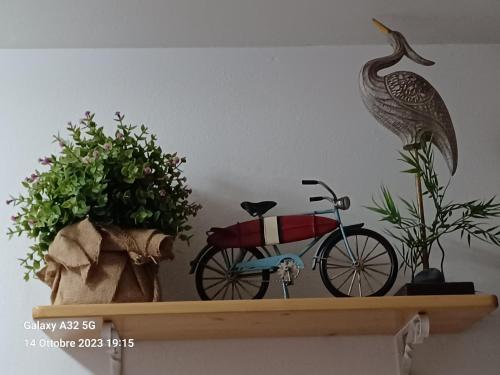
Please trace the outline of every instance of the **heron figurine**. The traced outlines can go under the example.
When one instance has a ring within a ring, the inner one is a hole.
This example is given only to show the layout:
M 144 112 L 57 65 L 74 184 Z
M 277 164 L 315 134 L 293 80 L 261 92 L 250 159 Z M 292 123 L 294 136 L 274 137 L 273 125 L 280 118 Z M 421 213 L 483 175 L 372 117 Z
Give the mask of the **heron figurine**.
M 397 135 L 403 143 L 404 149 L 413 150 L 418 159 L 418 150 L 422 142 L 430 141 L 436 146 L 443 156 L 452 175 L 456 172 L 458 153 L 456 137 L 450 115 L 442 98 L 427 80 L 415 73 L 407 71 L 396 71 L 383 76 L 378 74 L 380 70 L 391 67 L 396 64 L 405 56 L 417 63 L 426 66 L 434 65 L 434 62 L 423 58 L 414 51 L 401 33 L 390 29 L 374 18 L 373 22 L 379 30 L 387 35 L 390 43 L 394 50 L 392 54 L 368 61 L 363 67 L 360 74 L 360 88 L 363 101 L 366 107 L 379 123 Z M 426 233 L 422 186 L 419 174 L 415 175 L 421 237 L 425 243 Z M 429 253 L 424 246 L 421 256 L 423 268 L 423 277 L 432 278 L 431 274 L 434 269 L 429 269 Z M 438 273 L 435 281 L 441 281 L 442 273 Z
M 438 93 L 427 80 L 415 73 L 406 71 L 397 71 L 381 76 L 377 73 L 381 70 L 390 67 L 396 64 L 405 56 L 419 64 L 427 66 L 433 65 L 434 62 L 423 58 L 412 49 L 405 38 L 400 32 L 392 30 L 373 18 L 373 22 L 379 30 L 387 35 L 390 43 L 394 50 L 393 54 L 371 60 L 364 65 L 360 74 L 360 86 L 362 98 L 366 107 L 379 123 L 397 135 L 403 143 L 405 149 L 412 149 L 419 146 L 422 140 L 430 140 L 442 154 L 452 175 L 456 172 L 458 152 L 456 137 L 451 118 L 444 102 Z

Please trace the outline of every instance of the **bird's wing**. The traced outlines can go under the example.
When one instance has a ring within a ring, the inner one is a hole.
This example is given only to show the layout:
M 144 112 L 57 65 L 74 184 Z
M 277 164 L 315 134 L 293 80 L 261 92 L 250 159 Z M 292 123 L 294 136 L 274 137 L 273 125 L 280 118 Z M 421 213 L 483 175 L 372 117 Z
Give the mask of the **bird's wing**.
M 439 94 L 429 82 L 422 77 L 412 72 L 404 71 L 398 71 L 386 75 L 384 79 L 387 90 L 393 99 L 406 109 L 412 111 L 415 116 L 420 120 L 418 123 L 419 129 L 415 133 L 422 135 L 428 133 L 432 134 L 432 141 L 441 152 L 445 159 L 452 174 L 456 171 L 458 155 L 458 150 L 455 132 L 451 118 L 444 102 Z

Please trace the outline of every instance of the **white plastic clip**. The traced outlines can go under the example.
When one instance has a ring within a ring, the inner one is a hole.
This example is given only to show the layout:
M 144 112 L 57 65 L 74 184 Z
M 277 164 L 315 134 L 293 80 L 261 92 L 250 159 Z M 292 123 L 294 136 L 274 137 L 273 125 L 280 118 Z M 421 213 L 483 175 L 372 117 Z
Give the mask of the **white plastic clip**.
M 429 337 L 430 327 L 429 317 L 424 314 L 417 314 L 395 335 L 396 354 L 397 366 L 399 375 L 410 375 L 412 360 L 412 353 L 414 344 L 422 344 L 425 338 Z
M 106 345 L 108 345 L 107 352 L 109 356 L 110 370 L 110 375 L 121 375 L 122 363 L 122 348 L 119 335 L 112 322 L 104 322 L 102 329 L 102 337 L 104 340 Z

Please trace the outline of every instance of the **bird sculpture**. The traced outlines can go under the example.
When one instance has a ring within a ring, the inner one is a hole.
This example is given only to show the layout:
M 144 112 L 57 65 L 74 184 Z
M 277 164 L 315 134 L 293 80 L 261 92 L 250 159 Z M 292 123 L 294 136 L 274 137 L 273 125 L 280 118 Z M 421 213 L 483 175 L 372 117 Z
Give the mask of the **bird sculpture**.
M 443 100 L 439 94 L 428 81 L 413 72 L 403 71 L 396 71 L 383 76 L 377 74 L 381 70 L 397 64 L 405 56 L 419 64 L 427 66 L 433 65 L 434 62 L 421 57 L 412 49 L 405 38 L 400 32 L 392 30 L 373 18 L 374 24 L 379 30 L 387 35 L 394 52 L 387 56 L 374 59 L 366 63 L 363 67 L 360 74 L 360 86 L 362 98 L 366 107 L 379 123 L 397 135 L 403 143 L 405 149 L 411 149 L 418 148 L 422 141 L 431 141 L 442 154 L 452 175 L 456 172 L 457 165 L 458 151 L 455 131 L 449 113 Z

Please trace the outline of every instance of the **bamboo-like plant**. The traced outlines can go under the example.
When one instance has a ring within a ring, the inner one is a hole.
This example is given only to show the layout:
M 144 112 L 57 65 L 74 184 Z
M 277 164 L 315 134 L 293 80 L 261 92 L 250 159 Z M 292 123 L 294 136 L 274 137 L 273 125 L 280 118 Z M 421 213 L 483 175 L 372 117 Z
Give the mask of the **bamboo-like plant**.
M 400 244 L 395 247 L 403 260 L 401 266 L 406 271 L 410 269 L 413 281 L 417 268 L 429 269 L 429 256 L 433 248 L 437 247 L 441 253 L 441 261 L 440 266 L 442 274 L 445 255 L 445 249 L 441 241 L 444 236 L 458 231 L 461 238 L 466 238 L 469 248 L 473 237 L 500 247 L 500 232 L 499 225 L 491 225 L 486 222 L 493 218 L 500 217 L 500 203 L 496 202 L 494 197 L 487 200 L 475 199 L 460 203 L 446 200 L 446 195 L 451 178 L 445 186 L 441 184 L 434 167 L 434 153 L 432 143 L 423 141 L 417 149 L 400 151 L 400 159 L 408 168 L 401 172 L 414 175 L 420 178 L 423 184 L 422 195 L 425 202 L 433 208 L 433 217 L 422 218 L 418 202 L 398 197 L 404 209 L 404 214 L 398 206 L 388 188 L 382 184 L 380 199 L 372 198 L 373 206 L 367 208 L 381 215 L 381 220 L 392 224 L 392 228 L 385 231 Z

